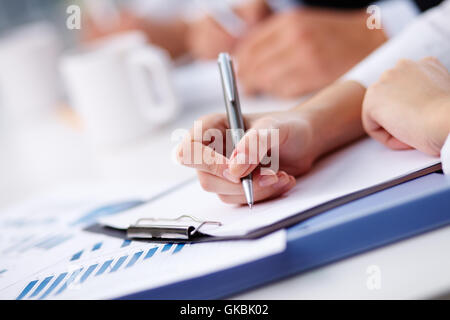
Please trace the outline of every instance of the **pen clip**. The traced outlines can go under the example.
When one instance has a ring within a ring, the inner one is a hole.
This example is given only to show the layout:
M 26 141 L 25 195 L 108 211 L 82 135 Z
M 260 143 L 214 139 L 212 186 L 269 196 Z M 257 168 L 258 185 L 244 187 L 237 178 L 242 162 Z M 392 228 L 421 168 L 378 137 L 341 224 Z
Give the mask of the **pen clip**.
M 229 102 L 236 102 L 235 82 L 235 78 L 231 59 L 228 53 L 220 53 L 218 58 L 218 62 L 219 66 L 225 93 L 227 98 L 228 98 Z

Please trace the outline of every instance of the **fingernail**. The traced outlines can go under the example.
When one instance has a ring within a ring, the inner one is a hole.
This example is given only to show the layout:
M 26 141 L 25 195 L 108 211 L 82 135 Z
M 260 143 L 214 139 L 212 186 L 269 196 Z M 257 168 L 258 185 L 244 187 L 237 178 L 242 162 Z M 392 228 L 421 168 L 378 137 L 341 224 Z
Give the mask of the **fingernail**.
M 290 180 L 289 181 L 289 177 L 286 173 L 282 172 L 283 173 L 279 173 L 278 176 L 279 181 L 272 186 L 275 188 L 281 188 L 288 184 Z
M 236 176 L 231 175 L 230 171 L 229 169 L 225 169 L 223 172 L 223 174 L 224 178 L 234 183 L 239 183 L 240 181 L 240 179 L 235 177 Z
M 274 184 L 278 182 L 278 177 L 275 175 L 264 175 L 266 176 L 261 176 L 261 177 L 258 182 L 261 187 L 266 187 Z
M 236 150 L 232 155 L 230 159 L 230 162 L 234 164 L 245 164 L 246 160 L 246 158 L 245 154 L 241 153 L 238 153 Z
M 234 160 L 234 158 L 235 158 L 237 154 L 237 150 L 235 149 L 232 153 L 230 157 L 230 161 Z
M 276 176 L 277 174 L 276 172 L 270 169 L 262 167 L 260 171 L 261 176 L 271 175 L 272 176 Z

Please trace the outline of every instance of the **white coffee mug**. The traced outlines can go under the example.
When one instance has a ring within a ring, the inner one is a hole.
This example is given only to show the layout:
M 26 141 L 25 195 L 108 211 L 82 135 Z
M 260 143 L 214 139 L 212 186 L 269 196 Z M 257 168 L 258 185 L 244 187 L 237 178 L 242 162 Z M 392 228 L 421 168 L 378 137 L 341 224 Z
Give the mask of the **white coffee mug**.
M 56 108 L 61 98 L 61 90 L 58 69 L 59 56 L 63 47 L 57 32 L 53 26 L 44 22 L 24 26 L 11 31 L 4 37 L 0 39 L 0 105 L 2 109 L 2 116 L 8 123 L 13 124 L 36 120 L 53 112 Z
M 61 69 L 71 103 L 81 117 L 86 128 L 92 139 L 94 144 L 109 145 L 121 144 L 142 136 L 156 126 L 163 124 L 174 118 L 178 110 L 178 105 L 171 79 L 171 62 L 167 53 L 163 50 L 148 44 L 144 35 L 137 31 L 115 35 L 92 46 L 81 52 L 65 55 L 61 62 Z

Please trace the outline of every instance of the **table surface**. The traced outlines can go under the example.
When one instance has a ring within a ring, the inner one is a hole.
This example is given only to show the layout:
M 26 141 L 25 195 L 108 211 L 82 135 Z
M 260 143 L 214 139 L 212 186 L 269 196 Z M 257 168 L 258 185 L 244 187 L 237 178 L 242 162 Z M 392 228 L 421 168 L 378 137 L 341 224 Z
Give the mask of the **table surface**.
M 0 146 L 2 150 L 0 161 L 0 211 L 6 207 L 25 200 L 33 195 L 67 185 L 85 183 L 101 183 L 138 185 L 145 189 L 165 188 L 194 176 L 194 172 L 175 163 L 172 155 L 178 141 L 171 141 L 172 131 L 180 128 L 189 129 L 195 119 L 207 113 L 223 111 L 223 102 L 214 64 L 206 66 L 192 66 L 178 71 L 176 77 L 177 87 L 183 102 L 183 111 L 176 121 L 126 145 L 104 148 L 93 146 L 88 136 L 79 125 L 75 114 L 68 108 L 59 108 L 52 116 L 12 126 L 4 123 L 0 126 Z M 366 253 L 235 296 L 234 299 L 335 299 L 360 298 L 364 299 L 405 298 L 426 298 L 441 297 L 448 294 L 450 289 L 450 237 L 450 226 Z M 299 101 L 283 101 L 266 98 L 242 98 L 243 112 L 256 112 L 286 109 Z M 381 288 L 370 290 L 366 284 L 371 274 L 367 274 L 369 266 L 376 266 L 379 271 Z M 192 81 L 192 75 L 202 74 L 196 83 Z M 201 97 L 202 92 L 208 92 L 208 97 Z M 191 89 L 194 84 L 203 90 Z M 208 90 L 204 90 L 204 85 L 209 85 Z
M 448 253 L 450 249 L 450 226 L 442 228 L 405 240 L 315 269 L 305 273 L 234 296 L 233 299 L 369 299 L 419 299 L 448 298 L 450 293 L 450 275 L 448 271 L 450 267 L 450 257 Z M 379 276 L 379 288 L 367 284 L 374 275 L 373 266 Z

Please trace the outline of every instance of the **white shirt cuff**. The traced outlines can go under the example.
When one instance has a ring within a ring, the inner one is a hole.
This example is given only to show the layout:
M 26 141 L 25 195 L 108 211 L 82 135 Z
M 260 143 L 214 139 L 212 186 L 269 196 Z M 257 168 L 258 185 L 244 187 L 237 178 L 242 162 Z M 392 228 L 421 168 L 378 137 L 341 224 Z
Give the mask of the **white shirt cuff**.
M 450 175 L 450 133 L 449 135 L 441 150 L 441 159 L 442 167 L 444 174 Z
M 381 23 L 385 33 L 389 38 L 391 38 L 398 34 L 402 29 L 415 19 L 420 13 L 420 11 L 416 4 L 411 0 L 386 0 L 382 1 L 378 1 L 374 4 L 380 8 L 381 19 Z
M 373 3 L 381 9 L 381 21 L 386 33 L 389 37 L 393 36 L 399 32 L 418 15 L 421 13 L 420 10 L 413 0 L 380 0 Z M 303 5 L 302 1 L 294 0 L 265 0 L 275 11 L 280 11 Z

